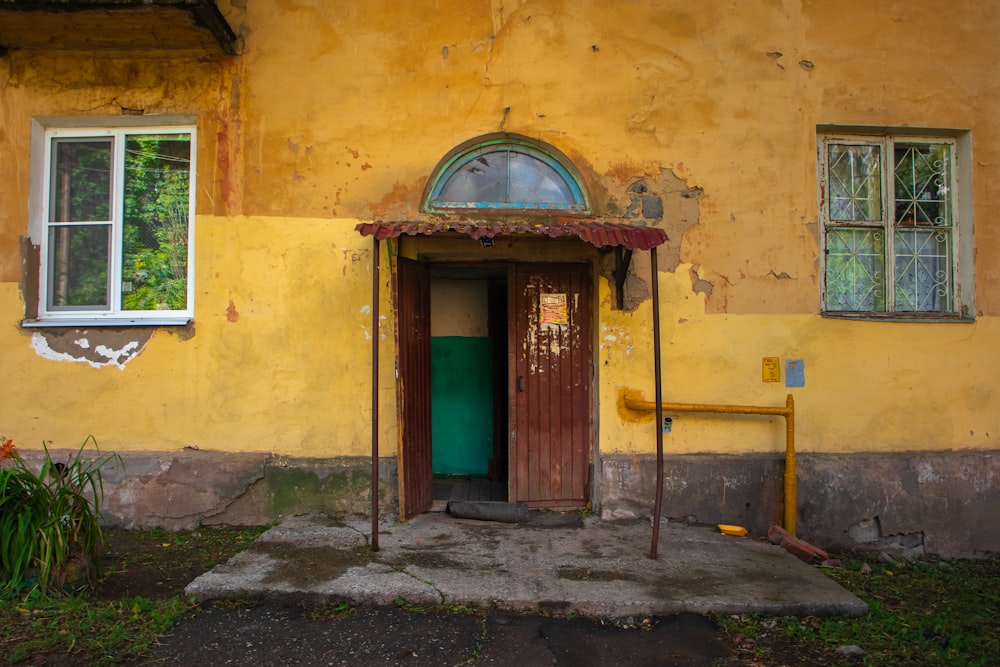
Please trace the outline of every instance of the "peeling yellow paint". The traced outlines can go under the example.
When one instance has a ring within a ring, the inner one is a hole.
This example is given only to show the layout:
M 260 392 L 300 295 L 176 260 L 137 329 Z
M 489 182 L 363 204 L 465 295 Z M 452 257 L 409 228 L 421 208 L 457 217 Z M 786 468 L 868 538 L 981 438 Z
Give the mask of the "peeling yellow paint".
M 651 278 L 649 253 L 635 252 L 625 288 L 626 308 L 618 311 L 608 276 L 613 259 L 584 244 L 502 239 L 488 250 L 465 238 L 401 239 L 402 256 L 467 262 L 580 261 L 594 266 L 594 390 L 599 452 L 651 453 L 655 445 L 652 417 L 622 413 L 623 387 L 653 395 L 650 290 L 655 279 L 660 293 L 665 401 L 780 405 L 787 391 L 783 382 L 762 383 L 760 358 L 803 359 L 807 385 L 795 391 L 799 450 L 822 452 L 997 448 L 1000 435 L 1000 348 L 1000 225 L 981 224 L 1000 203 L 1000 179 L 984 176 L 1000 159 L 1000 90 L 981 74 L 995 69 L 1000 18 L 988 3 L 959 2 L 948 14 L 957 39 L 942 39 L 936 4 L 784 3 L 577 2 L 397 3 L 277 0 L 223 5 L 245 44 L 241 57 L 196 60 L 161 54 L 108 55 L 13 52 L 0 58 L 0 202 L 0 373 L 16 390 L 5 398 L 0 429 L 23 442 L 77 443 L 91 431 L 103 447 L 150 451 L 184 446 L 309 456 L 366 455 L 370 446 L 370 368 L 372 242 L 353 231 L 358 221 L 424 219 L 420 195 L 437 162 L 467 139 L 503 130 L 547 141 L 572 158 L 593 197 L 593 218 L 661 226 L 671 239 L 658 250 L 659 276 Z M 63 362 L 38 354 L 20 321 L 34 296 L 23 266 L 27 238 L 31 117 L 120 114 L 125 108 L 156 114 L 198 114 L 195 318 L 189 328 L 157 328 L 115 368 Z M 819 313 L 815 128 L 824 123 L 870 126 L 972 128 L 975 132 L 975 322 L 970 324 L 885 323 L 823 319 Z M 684 415 L 665 439 L 668 452 L 779 452 L 783 445 L 781 420 Z M 396 411 L 390 253 L 382 243 L 379 395 L 382 454 L 396 453 Z M 940 49 L 932 64 L 925 55 L 928 42 Z M 663 216 L 641 217 L 660 205 Z

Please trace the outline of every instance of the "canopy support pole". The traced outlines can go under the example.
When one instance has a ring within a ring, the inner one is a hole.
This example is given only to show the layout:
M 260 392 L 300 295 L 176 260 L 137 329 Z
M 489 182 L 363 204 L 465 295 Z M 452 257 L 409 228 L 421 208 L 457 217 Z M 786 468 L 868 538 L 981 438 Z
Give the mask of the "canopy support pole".
M 653 328 L 654 374 L 656 407 L 655 416 L 656 438 L 656 486 L 650 555 L 651 559 L 656 559 L 658 545 L 660 521 L 662 507 L 664 467 L 663 454 L 663 420 L 661 374 L 661 353 L 657 250 L 655 246 L 650 249 L 651 271 L 651 284 Z
M 373 552 L 379 551 L 378 533 L 379 515 L 378 495 L 379 477 L 379 401 L 378 397 L 379 353 L 380 333 L 379 329 L 380 277 L 380 253 L 379 240 L 374 238 L 372 265 L 372 304 L 371 309 L 372 315 L 371 338 L 372 342 L 371 419 L 372 423 L 371 446 L 371 500 L 372 522 L 371 548 Z

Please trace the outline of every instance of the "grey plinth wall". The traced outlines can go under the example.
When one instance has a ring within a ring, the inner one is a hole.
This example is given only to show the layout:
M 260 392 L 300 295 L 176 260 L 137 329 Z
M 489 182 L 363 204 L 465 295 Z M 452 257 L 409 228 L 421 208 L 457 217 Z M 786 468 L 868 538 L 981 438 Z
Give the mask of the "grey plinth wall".
M 342 457 L 327 459 L 289 458 L 257 453 L 229 453 L 191 449 L 184 449 L 175 452 L 121 453 L 121 462 L 113 461 L 102 467 L 103 497 L 100 507 L 102 518 L 107 525 L 133 528 L 192 529 L 202 525 L 263 525 L 289 514 L 320 512 L 338 516 L 371 514 L 371 462 L 366 457 Z M 379 461 L 379 514 L 396 514 L 396 459 L 390 458 Z M 41 459 L 41 452 L 21 451 L 26 461 L 37 464 Z M 53 460 L 64 461 L 74 452 L 60 450 L 51 452 Z
M 975 557 L 1000 554 L 1000 451 L 946 451 L 831 455 L 798 453 L 797 536 L 827 550 L 866 548 L 908 556 Z M 127 453 L 103 469 L 104 496 L 101 511 L 107 524 L 132 528 L 192 529 L 204 524 L 261 525 L 291 514 L 321 512 L 333 515 L 371 515 L 371 466 L 366 456 L 317 459 L 185 449 L 173 452 Z M 723 523 L 745 526 L 755 538 L 765 535 L 770 524 L 781 524 L 784 459 L 780 454 L 666 456 L 663 516 L 673 520 L 710 524 Z M 652 515 L 655 486 L 655 457 L 611 454 L 597 462 L 595 510 L 606 520 L 644 518 Z M 384 458 L 379 461 L 379 513 L 394 514 L 397 510 L 396 458 Z M 40 461 L 40 451 L 21 451 L 28 463 Z M 64 461 L 71 451 L 52 451 L 53 459 Z
M 866 453 L 835 455 L 801 453 L 797 455 L 797 536 L 828 550 L 863 548 L 909 556 L 978 557 L 1000 553 L 1000 452 L 996 451 L 946 451 L 940 452 Z M 757 536 L 763 536 L 771 524 L 782 522 L 783 455 L 748 455 L 667 455 L 665 461 L 663 517 L 700 523 L 726 523 L 744 526 Z M 655 456 L 605 456 L 600 463 L 599 507 L 603 518 L 651 517 L 655 490 Z

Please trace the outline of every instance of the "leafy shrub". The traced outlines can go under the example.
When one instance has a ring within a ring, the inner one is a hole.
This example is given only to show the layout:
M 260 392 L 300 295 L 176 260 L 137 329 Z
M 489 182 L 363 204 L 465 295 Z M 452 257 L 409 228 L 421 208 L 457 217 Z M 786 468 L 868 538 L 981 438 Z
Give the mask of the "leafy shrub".
M 66 463 L 54 461 L 44 443 L 44 458 L 37 473 L 24 462 L 11 440 L 0 437 L 0 568 L 0 597 L 7 598 L 34 593 L 44 595 L 68 592 L 74 587 L 92 585 L 99 573 L 103 533 L 98 521 L 99 513 L 98 505 L 103 493 L 101 468 L 111 460 L 121 461 L 117 454 L 102 454 L 98 451 L 94 457 L 87 457 L 84 451 L 88 444 L 98 447 L 90 435 Z

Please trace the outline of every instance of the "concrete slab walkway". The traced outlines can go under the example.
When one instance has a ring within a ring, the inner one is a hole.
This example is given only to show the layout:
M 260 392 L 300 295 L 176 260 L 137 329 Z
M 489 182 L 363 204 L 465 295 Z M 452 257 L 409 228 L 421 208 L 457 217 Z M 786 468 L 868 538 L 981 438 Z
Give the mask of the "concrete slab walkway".
M 369 550 L 370 522 L 345 525 L 317 517 L 292 517 L 265 532 L 244 552 L 195 579 L 184 591 L 200 600 L 227 598 L 261 598 L 325 604 L 392 605 L 401 600 L 416 606 L 471 606 L 494 611 L 570 614 L 601 618 L 672 615 L 685 612 L 760 613 L 776 615 L 864 615 L 868 606 L 824 574 L 819 567 L 806 564 L 766 541 L 724 535 L 709 527 L 662 523 L 656 560 L 648 557 L 652 530 L 649 521 L 625 523 L 588 518 L 574 526 L 499 523 L 455 518 L 443 513 L 427 513 L 405 523 L 380 527 L 378 553 Z

